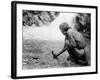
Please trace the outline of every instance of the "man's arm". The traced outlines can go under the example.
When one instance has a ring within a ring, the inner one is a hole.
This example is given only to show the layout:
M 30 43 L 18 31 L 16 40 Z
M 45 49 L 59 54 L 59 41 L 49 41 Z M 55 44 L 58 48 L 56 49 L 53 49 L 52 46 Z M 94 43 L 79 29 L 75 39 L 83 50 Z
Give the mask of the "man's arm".
M 67 48 L 66 48 L 64 44 L 64 48 L 57 54 L 54 54 L 53 50 L 52 52 L 53 58 L 57 59 L 57 57 L 65 51 L 66 51 Z
M 74 49 L 76 47 L 76 43 L 74 39 L 73 35 L 70 35 L 68 36 L 70 44 Z
M 63 48 L 57 55 L 58 56 L 64 52 L 68 49 L 66 42 Z

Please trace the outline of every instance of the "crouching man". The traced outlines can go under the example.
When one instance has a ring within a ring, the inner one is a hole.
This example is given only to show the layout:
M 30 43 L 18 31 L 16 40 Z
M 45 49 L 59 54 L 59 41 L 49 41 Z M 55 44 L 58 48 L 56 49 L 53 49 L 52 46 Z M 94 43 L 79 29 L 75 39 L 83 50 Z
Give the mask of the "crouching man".
M 67 50 L 69 54 L 69 60 L 73 60 L 76 64 L 77 63 L 84 65 L 89 65 L 89 59 L 88 61 L 90 54 L 89 56 L 89 51 L 88 53 L 86 42 L 82 34 L 76 30 L 71 28 L 72 27 L 68 27 L 70 26 L 65 22 L 61 24 L 60 27 L 59 27 L 63 35 L 65 35 L 65 43 L 63 49 L 57 54 L 55 54 L 52 52 L 54 58 L 56 58 L 60 55 Z

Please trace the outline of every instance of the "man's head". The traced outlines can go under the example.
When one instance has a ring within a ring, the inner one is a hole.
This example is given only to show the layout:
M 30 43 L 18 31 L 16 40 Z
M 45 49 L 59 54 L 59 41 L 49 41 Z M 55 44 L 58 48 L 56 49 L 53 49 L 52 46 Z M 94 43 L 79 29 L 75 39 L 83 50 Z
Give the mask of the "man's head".
M 59 27 L 61 31 L 65 36 L 67 33 L 68 29 L 72 28 L 70 27 L 69 27 L 68 23 L 64 22 L 62 24 L 61 23 Z

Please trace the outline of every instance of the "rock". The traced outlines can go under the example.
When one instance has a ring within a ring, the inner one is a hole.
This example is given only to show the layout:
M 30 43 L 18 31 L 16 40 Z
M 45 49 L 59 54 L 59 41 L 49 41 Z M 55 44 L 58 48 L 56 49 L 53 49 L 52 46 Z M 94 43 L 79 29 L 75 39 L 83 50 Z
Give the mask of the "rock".
M 38 27 L 40 27 L 42 25 L 47 25 L 53 21 L 59 14 L 59 12 L 55 12 L 45 11 L 32 11 L 24 10 L 23 13 L 23 26 L 30 26 L 34 25 Z

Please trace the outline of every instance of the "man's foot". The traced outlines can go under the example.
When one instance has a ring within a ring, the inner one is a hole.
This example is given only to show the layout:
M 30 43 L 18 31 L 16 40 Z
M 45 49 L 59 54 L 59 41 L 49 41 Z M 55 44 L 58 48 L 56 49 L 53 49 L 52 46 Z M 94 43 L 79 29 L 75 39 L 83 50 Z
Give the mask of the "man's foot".
M 57 59 L 57 55 L 53 53 L 55 52 L 52 51 L 53 58 L 56 59 Z

